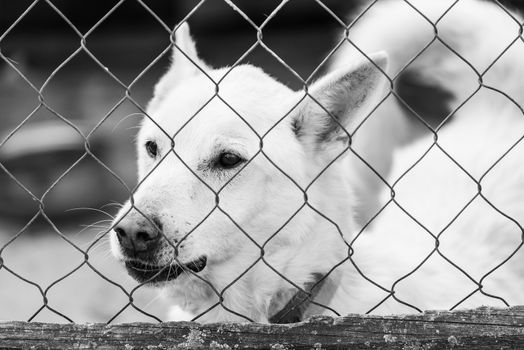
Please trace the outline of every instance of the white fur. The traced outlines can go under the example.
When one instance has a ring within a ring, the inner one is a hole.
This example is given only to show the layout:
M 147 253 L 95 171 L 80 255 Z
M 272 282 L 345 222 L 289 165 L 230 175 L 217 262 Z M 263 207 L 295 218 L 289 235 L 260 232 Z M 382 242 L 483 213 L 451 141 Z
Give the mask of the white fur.
M 503 95 L 483 87 L 463 106 L 458 109 L 453 118 L 438 134 L 438 144 L 449 156 L 436 146 L 395 185 L 395 199 L 413 218 L 408 217 L 395 203 L 390 203 L 375 220 L 371 229 L 363 233 L 355 242 L 355 262 L 364 275 L 389 290 L 397 279 L 413 271 L 412 275 L 395 286 L 396 297 L 421 309 L 433 308 L 449 309 L 478 288 L 469 278 L 435 252 L 419 270 L 415 269 L 435 247 L 435 240 L 414 218 L 435 235 L 442 231 L 439 249 L 445 257 L 463 269 L 477 282 L 485 275 L 489 276 L 483 281 L 484 291 L 504 298 L 510 304 L 522 304 L 524 300 L 524 254 L 522 248 L 499 269 L 489 272 L 512 254 L 522 242 L 522 225 L 524 221 L 524 168 L 521 161 L 524 157 L 524 147 L 520 143 L 483 178 L 484 173 L 524 134 L 523 112 Z M 518 35 L 518 26 L 507 14 L 495 5 L 471 0 L 465 0 L 457 3 L 441 20 L 437 26 L 440 38 L 460 54 L 482 73 Z M 371 10 L 353 32 L 355 42 L 365 50 L 384 49 L 391 55 L 390 76 L 394 75 L 434 37 L 432 27 L 405 2 L 385 1 Z M 453 92 L 456 98 L 451 107 L 455 110 L 478 86 L 478 78 L 469 67 L 437 41 L 409 67 Z M 485 75 L 484 82 L 506 93 L 523 105 L 524 45 L 519 40 Z M 345 293 L 354 305 L 347 305 L 341 297 L 336 305 L 346 312 L 366 312 L 376 305 L 376 301 L 388 294 L 357 277 L 355 272 L 346 274 Z M 433 145 L 433 134 L 395 152 L 388 183 L 393 184 Z M 418 0 L 409 2 L 432 20 L 439 18 L 454 1 L 428 1 Z M 485 305 L 505 306 L 503 301 L 476 292 L 459 307 Z M 503 217 L 478 195 L 457 219 L 453 220 L 466 204 L 478 194 L 476 183 L 453 162 L 452 158 L 477 181 L 481 179 L 482 193 L 495 207 L 516 221 Z M 388 313 L 410 312 L 414 310 L 390 298 L 373 312 Z M 385 203 L 392 198 L 388 188 L 378 202 Z
M 182 264 L 206 254 L 209 263 L 199 274 L 185 274 L 164 285 L 164 292 L 176 305 L 195 315 L 211 309 L 197 320 L 204 322 L 246 320 L 235 313 L 266 323 L 271 301 L 279 293 L 294 288 L 280 274 L 301 287 L 310 280 L 312 273 L 325 272 L 342 262 L 329 276 L 337 287 L 330 301 L 322 293 L 317 297 L 340 314 L 369 311 L 389 294 L 363 278 L 348 259 L 349 245 L 360 230 L 354 219 L 357 196 L 374 196 L 381 188 L 380 182 L 366 178 L 369 171 L 347 147 L 349 134 L 337 128 L 327 111 L 345 111 L 338 120 L 351 134 L 384 95 L 382 69 L 392 77 L 428 37 L 423 20 L 402 1 L 381 1 L 352 31 L 354 38 L 375 63 L 346 49 L 338 55 L 332 72 L 309 88 L 312 98 L 290 90 L 257 68 L 249 65 L 214 70 L 199 59 L 186 25 L 179 26 L 176 44 L 187 56 L 175 49 L 172 67 L 158 84 L 147 112 L 153 119 L 145 118 L 138 139 L 140 185 L 115 222 L 131 222 L 142 216 L 156 216 L 162 222 L 164 234 L 171 240 L 186 240 L 177 257 Z M 524 132 L 521 111 L 492 91 L 483 91 L 457 112 L 453 120 L 439 132 L 439 144 L 477 180 Z M 435 240 L 392 202 L 354 242 L 351 259 L 365 276 L 389 291 L 396 280 L 413 270 L 435 246 Z M 434 234 L 441 231 L 476 193 L 476 184 L 434 146 L 424 159 L 395 186 L 395 200 Z M 477 198 L 442 234 L 439 251 L 479 280 L 522 242 L 522 230 Z M 431 145 L 432 138 L 423 139 L 392 154 L 392 150 L 407 142 L 409 129 L 395 100 L 391 98 L 352 135 L 352 147 L 392 183 Z M 437 26 L 444 37 L 480 69 L 486 66 L 485 54 L 492 54 L 516 26 L 492 5 L 470 0 L 463 0 Z M 436 253 L 411 276 L 395 285 L 395 297 L 419 308 L 450 308 L 477 287 Z M 524 149 L 519 145 L 482 180 L 482 193 L 500 209 L 522 224 L 524 220 L 524 167 L 520 165 Z M 451 89 L 459 101 L 475 83 L 466 65 L 457 65 L 449 52 L 437 46 L 418 59 L 411 69 L 421 70 L 425 77 Z M 484 281 L 484 291 L 502 296 L 510 303 L 524 302 L 522 250 Z M 516 98 L 521 97 L 523 48 L 519 48 L 500 61 L 489 75 L 491 83 Z M 204 166 L 223 149 L 232 150 L 252 161 L 231 172 L 215 172 Z M 410 1 L 430 18 L 437 18 L 443 2 L 421 0 Z M 380 313 L 415 311 L 390 297 L 374 311 Z M 162 159 L 151 159 L 144 150 L 145 141 L 157 141 Z M 498 298 L 467 299 L 472 304 L 502 305 Z M 163 264 L 171 263 L 174 253 L 168 249 L 158 255 Z M 114 254 L 125 261 L 114 234 L 110 235 Z M 386 192 L 380 201 L 371 199 L 364 213 L 390 198 Z M 384 54 L 372 54 L 383 49 L 391 56 L 387 67 Z M 218 209 L 213 191 L 220 191 Z M 310 313 L 331 311 L 311 308 Z M 301 189 L 307 189 L 307 203 Z M 173 135 L 175 155 L 171 149 Z M 223 296 L 222 305 L 216 291 Z

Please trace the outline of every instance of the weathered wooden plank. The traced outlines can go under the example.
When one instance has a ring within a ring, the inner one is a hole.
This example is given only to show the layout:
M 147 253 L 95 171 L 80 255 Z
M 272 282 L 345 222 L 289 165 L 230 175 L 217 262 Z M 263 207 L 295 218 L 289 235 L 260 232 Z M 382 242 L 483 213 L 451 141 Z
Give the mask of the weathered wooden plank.
M 151 324 L 141 323 L 109 325 L 101 324 L 69 324 L 63 325 L 39 323 L 11 322 L 0 323 L 0 348 L 5 349 L 146 349 L 150 350 L 175 349 L 379 349 L 524 349 L 524 305 L 507 309 L 481 308 L 470 310 L 449 312 L 429 311 L 419 315 L 393 316 L 386 317 L 353 315 L 338 318 L 317 317 L 301 323 L 285 325 L 243 324 L 215 324 L 203 325 L 188 322 Z

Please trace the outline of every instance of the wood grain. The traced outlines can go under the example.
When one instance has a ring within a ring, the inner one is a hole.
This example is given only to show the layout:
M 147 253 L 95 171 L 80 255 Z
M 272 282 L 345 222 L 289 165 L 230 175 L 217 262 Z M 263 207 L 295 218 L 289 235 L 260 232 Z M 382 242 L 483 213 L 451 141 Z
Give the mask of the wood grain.
M 277 350 L 292 349 L 399 349 L 412 350 L 421 349 L 524 349 L 524 305 L 505 309 L 499 309 L 483 307 L 477 309 L 451 312 L 439 311 L 428 311 L 423 314 L 385 317 L 354 315 L 339 318 L 315 317 L 305 322 L 283 325 L 221 323 L 204 325 L 188 322 L 115 324 L 62 324 L 11 322 L 0 323 L 0 348 L 5 349 L 146 349 L 150 350 L 173 349 L 273 349 Z

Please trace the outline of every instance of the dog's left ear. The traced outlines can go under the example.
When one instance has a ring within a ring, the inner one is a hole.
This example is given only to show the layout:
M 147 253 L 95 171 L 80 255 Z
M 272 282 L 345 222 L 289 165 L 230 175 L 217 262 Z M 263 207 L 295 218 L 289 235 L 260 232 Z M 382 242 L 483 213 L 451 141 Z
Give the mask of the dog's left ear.
M 378 103 L 386 78 L 385 73 L 388 60 L 386 53 L 381 52 L 369 56 L 371 60 L 366 60 L 350 68 L 342 68 L 328 74 L 313 84 L 309 89 L 309 94 L 300 105 L 292 123 L 295 133 L 302 143 L 309 149 L 315 150 L 322 149 L 334 142 L 346 145 L 349 140 L 348 135 L 373 109 Z
M 211 69 L 207 64 L 198 57 L 195 43 L 190 34 L 189 25 L 184 21 L 175 31 L 175 46 L 173 46 L 171 59 L 172 63 L 169 69 L 154 87 L 154 95 L 148 107 L 149 111 L 153 109 L 160 103 L 173 87 L 182 81 L 187 78 Z

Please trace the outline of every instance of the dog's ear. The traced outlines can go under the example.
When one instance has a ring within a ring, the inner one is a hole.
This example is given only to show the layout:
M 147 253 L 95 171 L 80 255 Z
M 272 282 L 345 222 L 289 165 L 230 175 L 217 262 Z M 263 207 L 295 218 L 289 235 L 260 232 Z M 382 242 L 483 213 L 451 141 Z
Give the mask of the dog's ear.
M 385 73 L 388 60 L 386 53 L 381 52 L 370 56 L 371 61 L 367 59 L 349 68 L 342 68 L 328 74 L 313 84 L 309 89 L 308 95 L 300 105 L 292 122 L 292 126 L 296 135 L 307 148 L 317 150 L 333 144 L 333 142 L 347 144 L 349 140 L 348 134 L 369 114 L 378 103 L 386 78 Z
M 184 21 L 175 31 L 175 45 L 173 46 L 171 58 L 172 63 L 168 71 L 162 77 L 155 86 L 154 91 L 154 95 L 148 107 L 149 111 L 153 109 L 158 105 L 174 86 L 188 77 L 210 70 L 210 67 L 198 57 L 195 43 L 190 34 L 189 25 Z

